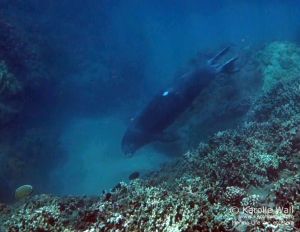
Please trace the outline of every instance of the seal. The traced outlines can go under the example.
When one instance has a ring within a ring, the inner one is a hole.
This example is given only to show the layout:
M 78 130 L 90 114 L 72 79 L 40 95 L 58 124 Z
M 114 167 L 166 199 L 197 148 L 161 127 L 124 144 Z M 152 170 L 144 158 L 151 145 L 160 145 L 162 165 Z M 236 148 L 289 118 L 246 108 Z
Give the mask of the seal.
M 191 106 L 196 97 L 214 80 L 219 73 L 232 73 L 236 71 L 234 63 L 238 59 L 236 57 L 229 59 L 222 64 L 217 64 L 217 61 L 227 53 L 230 47 L 226 47 L 212 58 L 200 64 L 195 64 L 193 68 L 184 74 L 179 78 L 168 88 L 158 92 L 140 112 L 136 117 L 132 119 L 122 139 L 122 150 L 125 155 L 132 156 L 137 150 L 145 145 L 155 141 L 171 142 L 177 138 L 165 132 L 166 129 L 171 126 L 178 117 Z

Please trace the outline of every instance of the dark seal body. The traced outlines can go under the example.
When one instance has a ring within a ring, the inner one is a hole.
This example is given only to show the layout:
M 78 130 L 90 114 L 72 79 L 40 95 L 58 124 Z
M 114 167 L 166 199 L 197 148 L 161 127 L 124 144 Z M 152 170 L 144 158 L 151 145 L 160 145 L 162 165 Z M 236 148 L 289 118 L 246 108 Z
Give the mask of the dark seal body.
M 214 64 L 214 61 L 226 52 L 224 49 L 223 51 L 200 67 L 196 67 L 191 71 L 185 74 L 175 81 L 171 87 L 156 94 L 140 113 L 131 122 L 122 140 L 122 150 L 127 155 L 132 155 L 136 150 L 149 143 L 156 140 L 165 141 L 173 140 L 163 133 L 165 130 L 174 123 L 178 116 L 188 109 L 192 104 L 197 96 L 214 80 L 218 73 L 226 69 L 231 66 L 235 59 L 230 60 L 221 66 Z

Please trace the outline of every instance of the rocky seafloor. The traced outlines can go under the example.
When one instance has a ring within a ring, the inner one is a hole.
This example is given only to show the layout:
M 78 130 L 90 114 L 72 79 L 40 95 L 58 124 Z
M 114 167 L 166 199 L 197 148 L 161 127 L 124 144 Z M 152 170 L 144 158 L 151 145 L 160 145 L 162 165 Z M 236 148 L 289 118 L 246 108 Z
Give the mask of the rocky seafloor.
M 253 100 L 250 109 L 240 125 L 236 128 L 218 132 L 211 136 L 206 143 L 200 143 L 197 149 L 188 151 L 182 156 L 171 163 L 167 164 L 158 171 L 148 174 L 144 179 L 135 179 L 128 184 L 120 183 L 111 190 L 100 196 L 90 197 L 60 197 L 49 195 L 35 195 L 11 205 L 0 204 L 0 231 L 33 231 L 38 232 L 49 231 L 179 231 L 300 231 L 300 79 L 296 74 L 300 65 L 298 58 L 300 53 L 297 48 L 287 43 L 274 43 L 265 50 L 272 48 L 273 53 L 265 55 L 261 60 L 262 72 L 266 76 L 264 86 L 268 86 Z M 289 71 L 288 78 L 279 78 L 285 74 L 284 69 Z M 285 57 L 289 57 L 290 61 L 284 58 L 283 49 Z M 277 48 L 281 52 L 274 52 Z

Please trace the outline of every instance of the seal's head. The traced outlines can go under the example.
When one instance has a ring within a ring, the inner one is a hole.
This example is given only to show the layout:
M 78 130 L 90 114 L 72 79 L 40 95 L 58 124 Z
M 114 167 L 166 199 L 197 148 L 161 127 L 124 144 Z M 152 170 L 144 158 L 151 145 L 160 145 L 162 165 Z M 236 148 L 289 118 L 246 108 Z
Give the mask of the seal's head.
M 138 130 L 132 129 L 133 128 L 128 128 L 128 129 L 125 133 L 122 140 L 122 146 L 121 144 L 122 152 L 128 157 L 132 157 L 137 150 L 142 147 L 148 143 L 149 143 L 149 139 L 148 136 L 147 136 Z

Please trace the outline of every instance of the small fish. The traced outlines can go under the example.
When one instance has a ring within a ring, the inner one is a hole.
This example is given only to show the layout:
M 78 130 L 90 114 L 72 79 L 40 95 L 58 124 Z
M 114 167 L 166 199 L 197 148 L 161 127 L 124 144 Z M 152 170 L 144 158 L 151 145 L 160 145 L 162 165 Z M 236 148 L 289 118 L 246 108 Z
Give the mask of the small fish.
M 15 190 L 15 198 L 18 200 L 20 200 L 25 198 L 31 195 L 33 191 L 33 187 L 30 185 L 23 185 L 19 187 Z

